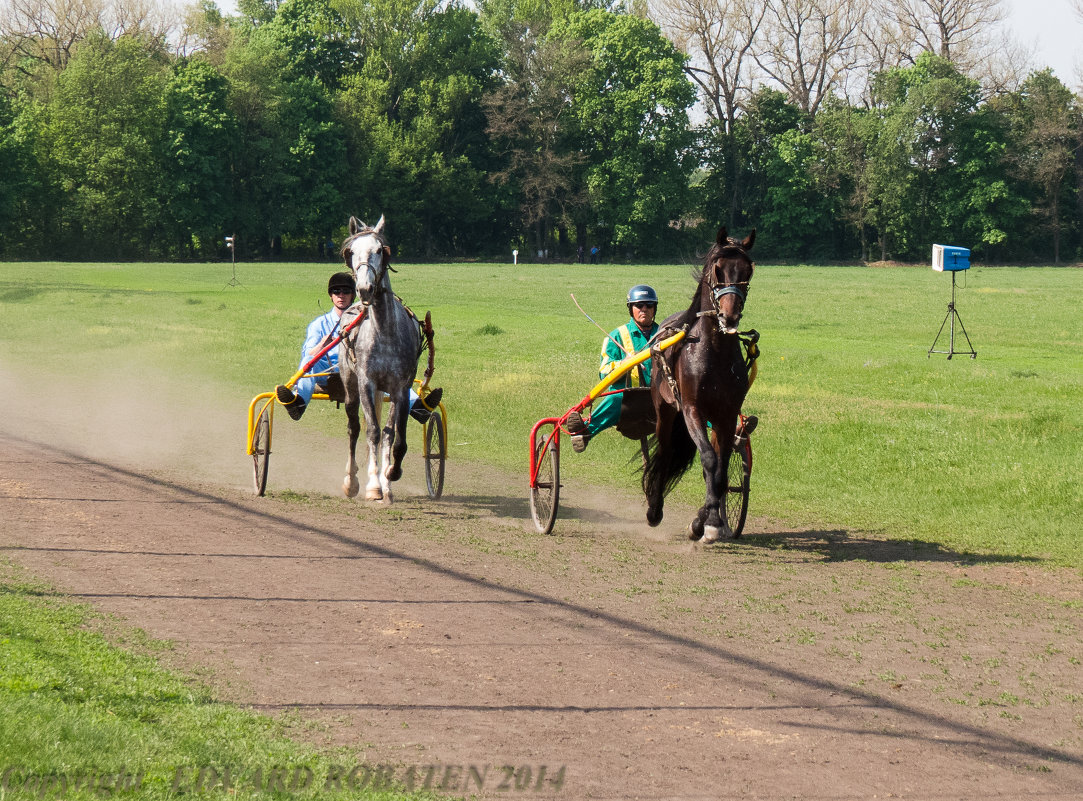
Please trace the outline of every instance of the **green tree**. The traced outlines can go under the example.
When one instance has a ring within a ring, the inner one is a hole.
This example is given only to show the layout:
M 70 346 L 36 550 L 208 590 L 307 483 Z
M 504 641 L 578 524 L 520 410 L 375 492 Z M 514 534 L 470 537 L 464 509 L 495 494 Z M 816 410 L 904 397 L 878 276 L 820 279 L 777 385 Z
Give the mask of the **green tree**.
M 165 145 L 162 180 L 168 210 L 166 224 L 173 231 L 177 255 L 209 257 L 214 254 L 219 237 L 226 233 L 226 223 L 232 203 L 232 156 L 237 146 L 237 131 L 228 103 L 228 82 L 214 67 L 199 58 L 177 63 L 165 90 Z
M 277 0 L 237 0 L 237 7 L 240 14 L 251 26 L 258 26 L 270 22 L 274 17 L 280 4 Z
M 824 138 L 833 155 L 838 184 L 837 197 L 837 225 L 847 232 L 849 241 L 856 237 L 859 257 L 866 262 L 872 257 L 871 235 L 876 228 L 874 221 L 878 210 L 872 203 L 871 166 L 870 162 L 872 143 L 876 141 L 880 130 L 880 118 L 866 108 L 856 108 L 845 102 L 835 102 L 825 105 L 815 123 L 824 133 Z M 836 255 L 851 255 L 845 252 Z
M 346 161 L 345 135 L 341 124 L 335 114 L 334 100 L 320 80 L 312 77 L 295 79 L 284 86 L 285 93 L 277 122 L 286 148 L 282 163 L 284 195 L 280 199 L 283 221 L 281 232 L 313 241 L 346 220 L 342 189 L 346 179 L 343 169 Z
M 367 217 L 386 213 L 392 239 L 402 252 L 429 257 L 444 253 L 474 252 L 497 239 L 491 234 L 494 191 L 484 179 L 491 163 L 481 99 L 493 86 L 499 56 L 493 40 L 481 29 L 477 15 L 463 7 L 440 7 L 436 2 L 410 3 L 399 0 L 343 0 L 339 6 L 363 61 L 343 82 L 337 105 L 348 135 L 350 184 L 345 196 L 352 213 Z
M 126 37 L 113 41 L 101 33 L 87 37 L 58 79 L 56 90 L 49 107 L 49 143 L 57 178 L 67 199 L 61 212 L 59 243 L 66 243 L 70 252 L 96 258 L 132 258 L 161 253 L 166 245 L 160 237 L 163 204 L 160 187 L 166 72 L 162 63 L 135 38 Z
M 755 225 L 760 232 L 757 243 L 763 245 L 765 254 L 788 259 L 821 259 L 850 258 L 855 255 L 854 230 L 848 223 L 848 204 L 854 195 L 853 176 L 847 158 L 850 153 L 845 146 L 847 105 L 832 98 L 822 104 L 816 117 L 800 109 L 779 90 L 763 88 L 750 98 L 747 112 L 737 129 L 748 174 L 742 182 L 751 192 L 743 199 L 748 224 Z
M 1037 223 L 1034 234 L 1027 236 L 1021 232 L 1013 239 L 1031 253 L 1051 254 L 1055 264 L 1060 262 L 1063 232 L 1072 228 L 1072 205 L 1074 189 L 1071 173 L 1079 147 L 1079 110 L 1077 98 L 1047 69 L 1029 75 L 1018 92 L 998 100 L 1011 127 L 1010 160 L 1017 169 L 1016 173 L 1027 185 Z
M 577 226 L 577 241 L 582 244 L 586 238 L 587 200 L 581 169 L 586 159 L 577 145 L 575 118 L 572 108 L 575 77 L 588 69 L 591 55 L 577 39 L 540 36 L 535 28 L 548 29 L 548 25 L 535 26 L 514 18 L 501 24 L 501 35 L 505 44 L 504 83 L 485 98 L 489 132 L 502 161 L 491 178 L 517 199 L 520 239 L 528 233 L 533 252 L 549 249 L 553 230 L 562 232 L 572 225 Z
M 910 68 L 890 70 L 878 76 L 873 88 L 883 124 L 871 158 L 873 178 L 872 203 L 881 209 L 881 234 L 894 233 L 896 253 L 909 258 L 926 258 L 932 242 L 956 242 L 990 254 L 1007 240 L 1008 233 L 1027 212 L 1027 205 L 1007 176 L 1006 139 L 1002 118 L 987 106 L 979 106 L 979 85 L 960 73 L 953 64 L 926 51 Z
M 334 96 L 316 75 L 297 76 L 289 65 L 290 53 L 284 48 L 271 23 L 266 23 L 233 37 L 222 68 L 230 83 L 229 103 L 237 131 L 237 146 L 232 153 L 233 207 L 227 226 L 241 238 L 238 245 L 258 254 L 277 254 L 284 235 L 307 241 L 307 252 L 314 253 L 316 241 L 322 241 L 345 214 L 341 187 L 348 177 L 345 171 L 345 133 L 335 110 Z
M 911 213 L 919 201 L 915 187 L 917 178 L 910 152 L 914 123 L 910 115 L 890 112 L 887 107 L 875 107 L 858 116 L 852 149 L 861 156 L 854 159 L 856 191 L 861 194 L 855 202 L 862 241 L 866 243 L 870 232 L 877 242 L 879 260 L 886 260 L 891 254 L 904 255 L 910 252 L 913 219 Z
M 345 33 L 344 18 L 333 8 L 333 0 L 287 0 L 278 6 L 277 13 L 262 26 L 261 34 L 270 38 L 283 55 L 285 64 L 294 78 L 317 77 L 328 90 L 337 88 L 355 60 Z
M 270 252 L 272 238 L 280 235 L 288 223 L 288 214 L 282 203 L 289 178 L 284 169 L 288 147 L 286 133 L 280 124 L 287 71 L 282 56 L 269 39 L 255 36 L 257 29 L 243 27 L 236 30 L 224 53 L 221 69 L 229 84 L 229 106 L 237 132 L 237 146 L 230 154 L 233 204 L 226 221 L 227 230 L 236 234 L 238 253 L 266 255 Z
M 733 131 L 735 167 L 742 174 L 735 185 L 743 189 L 735 205 L 741 212 L 737 220 L 762 231 L 766 215 L 770 214 L 772 201 L 769 197 L 773 172 L 778 174 L 778 140 L 790 131 L 809 131 L 810 119 L 786 98 L 785 93 L 765 86 L 751 96 L 746 104 L 745 114 L 737 118 L 737 123 Z M 786 234 L 782 231 L 759 236 L 757 250 L 762 246 L 764 254 L 779 256 L 794 251 Z
M 44 191 L 44 176 L 34 148 L 33 106 L 25 107 L 0 93 L 0 256 L 10 257 L 39 255 L 34 249 L 34 242 L 44 240 L 40 214 Z
M 650 20 L 599 10 L 574 13 L 554 25 L 550 37 L 581 41 L 591 55 L 591 65 L 575 80 L 573 110 L 577 125 L 578 142 L 586 160 L 585 181 L 597 229 L 607 232 L 612 243 L 618 248 L 648 253 L 661 253 L 674 242 L 674 226 L 692 205 L 688 181 L 694 166 L 688 111 L 695 99 L 695 90 L 683 70 L 685 59 Z

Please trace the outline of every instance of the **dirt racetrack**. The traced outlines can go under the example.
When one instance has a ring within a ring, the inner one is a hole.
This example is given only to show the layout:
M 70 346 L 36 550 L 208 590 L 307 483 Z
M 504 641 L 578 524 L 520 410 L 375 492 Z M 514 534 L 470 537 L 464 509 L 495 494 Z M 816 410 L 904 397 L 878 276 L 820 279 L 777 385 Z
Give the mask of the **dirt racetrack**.
M 451 791 L 489 798 L 636 799 L 984 799 L 1083 798 L 1083 648 L 1079 642 L 1083 597 L 1078 574 L 1015 562 L 976 561 L 921 543 L 893 543 L 863 532 L 794 530 L 752 515 L 743 541 L 708 547 L 690 546 L 679 531 L 691 510 L 671 509 L 660 529 L 647 529 L 634 493 L 601 493 L 569 483 L 555 537 L 531 532 L 521 479 L 449 460 L 447 494 L 437 503 L 424 497 L 415 457 L 392 508 L 373 506 L 337 497 L 343 444 L 277 419 L 271 498 L 253 497 L 243 447 L 243 400 L 227 399 L 232 414 L 188 416 L 134 402 L 127 409 L 49 408 L 27 402 L 0 421 L 0 554 L 80 599 L 176 644 L 175 664 L 207 675 L 221 698 L 277 715 L 289 711 L 297 736 L 352 748 L 367 764 L 436 767 Z M 17 376 L 0 372 L 5 397 L 16 397 Z M 180 420 L 170 433 L 159 430 L 162 419 Z

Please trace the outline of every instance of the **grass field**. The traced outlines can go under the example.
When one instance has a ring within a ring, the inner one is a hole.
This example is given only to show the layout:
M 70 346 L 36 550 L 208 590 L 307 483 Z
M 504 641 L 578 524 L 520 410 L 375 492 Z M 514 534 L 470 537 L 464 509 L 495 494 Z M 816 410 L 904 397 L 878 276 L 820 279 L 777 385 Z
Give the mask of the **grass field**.
M 1083 272 L 1069 268 L 974 268 L 961 276 L 957 305 L 978 358 L 926 354 L 947 312 L 951 277 L 922 268 L 758 266 L 743 323 L 762 332 L 759 376 L 745 407 L 760 416 L 750 513 L 796 526 L 859 530 L 954 551 L 1024 557 L 1083 568 Z M 74 354 L 84 367 L 131 372 L 148 363 L 218 385 L 243 400 L 286 379 L 296 366 L 303 327 L 328 304 L 323 288 L 334 264 L 241 264 L 236 267 L 240 286 L 228 286 L 230 265 L 0 263 L 0 339 L 7 361 L 59 371 Z M 534 420 L 566 410 L 594 385 L 601 334 L 573 306 L 570 293 L 608 330 L 626 319 L 622 301 L 629 285 L 648 281 L 661 295 L 660 317 L 686 305 L 694 288 L 690 266 L 405 265 L 393 277 L 394 288 L 419 314 L 431 309 L 437 333 L 437 385 L 444 386 L 454 464 L 487 462 L 526 480 L 527 436 Z M 566 452 L 564 480 L 635 487 L 637 448 L 614 432 L 598 438 L 583 457 Z M 702 483 L 692 473 L 676 491 L 687 500 L 702 496 Z M 342 419 L 329 411 L 312 423 L 339 432 Z

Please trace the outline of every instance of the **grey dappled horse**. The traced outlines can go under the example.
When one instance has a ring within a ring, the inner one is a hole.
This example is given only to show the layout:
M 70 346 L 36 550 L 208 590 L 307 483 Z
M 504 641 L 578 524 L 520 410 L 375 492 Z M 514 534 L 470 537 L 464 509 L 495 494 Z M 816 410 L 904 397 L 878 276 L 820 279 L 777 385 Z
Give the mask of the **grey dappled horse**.
M 383 235 L 384 216 L 371 228 L 351 215 L 348 235 L 341 248 L 345 264 L 354 272 L 359 300 L 365 309 L 366 317 L 339 346 L 339 369 L 345 387 L 349 440 L 349 454 L 343 488 L 348 497 L 355 497 L 359 490 L 355 452 L 361 428 L 358 411 L 360 405 L 364 413 L 369 454 L 368 482 L 366 486 L 366 499 L 392 502 L 390 483 L 402 477 L 401 462 L 407 450 L 406 433 L 410 405 L 409 392 L 415 378 L 421 341 L 418 321 L 392 292 L 390 281 L 390 249 Z M 388 393 L 390 404 L 387 423 L 381 430 L 380 413 L 383 404 L 381 393 Z

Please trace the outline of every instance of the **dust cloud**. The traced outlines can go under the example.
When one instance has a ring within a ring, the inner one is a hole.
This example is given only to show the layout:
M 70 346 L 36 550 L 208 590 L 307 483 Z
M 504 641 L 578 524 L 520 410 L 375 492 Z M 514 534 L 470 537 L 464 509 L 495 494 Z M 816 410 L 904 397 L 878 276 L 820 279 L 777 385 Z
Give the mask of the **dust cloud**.
M 253 494 L 253 459 L 246 454 L 247 412 L 252 396 L 240 396 L 153 369 L 121 370 L 106 376 L 90 373 L 59 378 L 0 363 L 0 389 L 6 402 L 0 432 L 168 480 L 189 484 L 218 485 Z M 340 497 L 347 452 L 344 412 L 333 403 L 318 403 L 296 423 L 279 407 L 274 415 L 268 493 L 286 491 Z M 694 510 L 671 501 L 667 503 L 667 522 L 655 530 L 645 525 L 643 496 L 630 491 L 597 488 L 575 478 L 575 464 L 569 448 L 562 462 L 562 482 L 558 530 L 572 536 L 632 536 L 640 540 L 687 542 L 679 535 Z M 442 503 L 461 507 L 458 512 L 485 518 L 505 529 L 532 531 L 527 488 L 526 431 L 523 436 L 524 461 L 521 474 L 457 460 L 454 450 L 454 408 L 449 408 L 451 439 Z M 396 502 L 409 499 L 432 506 L 426 491 L 419 426 L 411 423 L 403 478 L 393 486 Z M 362 484 L 367 460 L 363 440 L 358 445 Z

